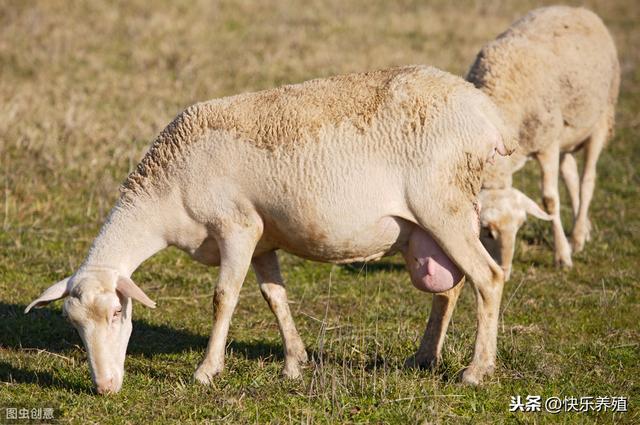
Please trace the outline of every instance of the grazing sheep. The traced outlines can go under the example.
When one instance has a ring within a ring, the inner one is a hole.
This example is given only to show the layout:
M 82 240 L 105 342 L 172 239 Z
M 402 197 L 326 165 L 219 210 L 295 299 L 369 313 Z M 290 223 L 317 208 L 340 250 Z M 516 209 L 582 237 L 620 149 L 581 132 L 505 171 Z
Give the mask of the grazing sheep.
M 177 246 L 205 265 L 220 265 L 219 279 L 213 296 L 214 321 L 206 355 L 193 377 L 204 384 L 223 370 L 226 340 L 231 317 L 249 265 L 253 265 L 263 295 L 277 319 L 285 350 L 284 376 L 299 377 L 299 364 L 308 357 L 292 319 L 275 251 L 279 248 L 308 259 L 330 262 L 370 261 L 399 251 L 404 254 L 413 284 L 428 293 L 449 290 L 468 275 L 476 290 L 478 330 L 473 360 L 462 376 L 465 382 L 478 383 L 495 365 L 497 323 L 504 273 L 480 244 L 477 200 L 484 164 L 498 152 L 503 156 L 515 148 L 515 140 L 507 134 L 497 110 L 487 96 L 462 79 L 430 67 L 414 66 L 322 79 L 197 104 L 185 110 L 161 133 L 141 162 L 123 185 L 122 194 L 77 272 L 47 290 L 25 310 L 65 297 L 64 312 L 78 331 L 87 350 L 93 380 L 99 393 L 119 391 L 123 378 L 125 353 L 131 331 L 132 298 L 150 307 L 156 306 L 128 276 L 147 258 L 169 245 Z
M 528 214 L 553 222 L 554 247 L 556 264 L 571 267 L 571 249 L 561 224 L 558 185 L 559 169 L 569 191 L 574 214 L 572 241 L 574 253 L 582 250 L 591 230 L 588 212 L 595 184 L 597 158 L 613 131 L 615 106 L 619 89 L 620 71 L 614 42 L 600 18 L 586 9 L 554 6 L 534 10 L 517 21 L 496 39 L 482 48 L 468 74 L 467 79 L 488 95 L 501 110 L 507 125 L 518 135 L 519 147 L 511 157 L 499 158 L 487 171 L 480 197 L 482 205 L 481 223 L 497 240 L 496 253 L 508 279 L 511 268 L 516 234 Z M 529 156 L 535 157 L 541 166 L 543 199 L 548 215 L 526 196 L 512 187 L 512 174 L 523 166 Z M 575 160 L 571 154 L 580 149 L 585 151 L 584 171 L 580 183 Z

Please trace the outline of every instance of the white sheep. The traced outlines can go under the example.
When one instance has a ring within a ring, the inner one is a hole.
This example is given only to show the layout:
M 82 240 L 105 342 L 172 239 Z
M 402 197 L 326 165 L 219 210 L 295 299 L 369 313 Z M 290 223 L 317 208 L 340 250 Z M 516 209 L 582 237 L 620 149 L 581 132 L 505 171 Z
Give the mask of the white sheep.
M 535 9 L 517 21 L 496 39 L 482 48 L 468 74 L 467 79 L 488 95 L 501 110 L 507 125 L 518 135 L 519 147 L 511 157 L 499 158 L 488 168 L 480 197 L 482 206 L 481 223 L 498 241 L 494 256 L 498 257 L 508 279 L 511 269 L 516 234 L 528 214 L 553 222 L 555 260 L 558 265 L 572 266 L 571 249 L 561 224 L 558 185 L 559 169 L 568 188 L 574 213 L 572 241 L 574 253 L 582 250 L 591 230 L 588 212 L 595 184 L 597 159 L 613 130 L 615 106 L 619 89 L 620 71 L 614 42 L 600 18 L 586 9 L 560 6 Z M 535 157 L 541 166 L 543 199 L 548 215 L 526 196 L 512 187 L 512 174 L 523 166 L 528 157 Z M 570 154 L 580 149 L 585 151 L 584 171 L 580 183 L 575 158 Z M 483 236 L 483 242 L 490 244 Z
M 177 246 L 204 264 L 221 266 L 214 294 L 214 323 L 205 358 L 195 372 L 196 381 L 207 383 L 223 370 L 227 331 L 248 267 L 253 265 L 263 294 L 278 321 L 285 352 L 284 376 L 299 377 L 299 364 L 308 357 L 292 319 L 275 251 L 279 248 L 308 259 L 331 262 L 367 261 L 400 251 L 404 255 L 413 285 L 426 292 L 458 291 L 463 274 L 469 277 L 477 292 L 478 328 L 473 360 L 462 376 L 465 382 L 477 383 L 495 367 L 497 324 L 504 274 L 480 243 L 477 204 L 484 164 L 498 151 L 502 156 L 515 148 L 515 139 L 507 134 L 496 108 L 487 96 L 462 79 L 433 68 L 414 66 L 323 79 L 196 104 L 183 112 L 160 134 L 145 157 L 123 185 L 122 193 L 78 271 L 47 290 L 25 310 L 65 297 L 64 312 L 78 331 L 87 350 L 93 380 L 99 393 L 119 391 L 123 378 L 125 353 L 131 331 L 132 298 L 150 307 L 156 306 L 128 276 L 147 258 L 169 245 Z M 422 344 L 415 361 L 422 363 L 439 354 L 442 340 Z

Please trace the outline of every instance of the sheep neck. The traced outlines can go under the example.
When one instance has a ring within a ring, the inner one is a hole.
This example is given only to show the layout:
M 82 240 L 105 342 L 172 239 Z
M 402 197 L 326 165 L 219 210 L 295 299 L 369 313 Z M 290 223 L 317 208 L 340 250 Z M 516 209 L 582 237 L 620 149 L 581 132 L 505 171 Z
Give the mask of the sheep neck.
M 115 269 L 123 276 L 130 277 L 140 264 L 159 251 L 167 246 L 159 220 L 153 215 L 159 212 L 157 208 L 146 208 L 141 205 L 118 203 L 112 210 L 93 243 L 81 268 L 89 268 L 98 267 Z

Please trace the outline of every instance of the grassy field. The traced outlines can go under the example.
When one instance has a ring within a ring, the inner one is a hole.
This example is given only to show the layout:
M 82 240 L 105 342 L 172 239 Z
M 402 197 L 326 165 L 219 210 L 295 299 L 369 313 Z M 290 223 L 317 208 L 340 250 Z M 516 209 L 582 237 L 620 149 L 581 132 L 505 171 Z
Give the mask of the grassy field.
M 294 316 L 311 358 L 300 382 L 281 380 L 282 347 L 275 322 L 251 274 L 246 281 L 231 327 L 226 372 L 210 387 L 192 384 L 192 374 L 203 354 L 211 324 L 211 292 L 218 271 L 200 266 L 176 250 L 168 249 L 143 264 L 133 277 L 159 305 L 154 311 L 136 305 L 123 391 L 106 398 L 93 394 L 85 353 L 77 333 L 60 315 L 60 303 L 24 316 L 22 309 L 47 286 L 75 271 L 118 194 L 118 185 L 142 156 L 151 140 L 183 108 L 197 101 L 335 74 L 416 63 L 431 64 L 463 76 L 479 48 L 538 2 L 365 1 L 263 2 L 155 1 L 78 2 L 54 1 L 0 1 L 0 423 L 21 423 L 5 419 L 5 408 L 53 408 L 56 419 L 75 423 L 210 422 L 249 423 L 364 423 L 640 423 L 640 173 L 640 4 L 636 1 L 586 1 L 604 19 L 616 39 L 623 72 L 615 138 L 601 157 L 592 213 L 595 236 L 568 272 L 552 267 L 551 228 L 547 223 L 529 222 L 520 233 L 512 278 L 505 288 L 500 324 L 497 373 L 478 389 L 459 385 L 458 374 L 470 360 L 475 328 L 475 303 L 470 289 L 464 290 L 445 344 L 443 365 L 435 372 L 404 370 L 403 359 L 414 352 L 430 309 L 431 297 L 412 288 L 399 256 L 366 265 L 338 266 L 308 262 L 285 254 L 280 256 Z M 510 398 L 516 395 L 549 397 L 628 396 L 628 413 L 508 413 Z M 515 183 L 539 200 L 538 169 L 531 162 Z M 566 202 L 562 213 L 570 230 L 569 209 Z

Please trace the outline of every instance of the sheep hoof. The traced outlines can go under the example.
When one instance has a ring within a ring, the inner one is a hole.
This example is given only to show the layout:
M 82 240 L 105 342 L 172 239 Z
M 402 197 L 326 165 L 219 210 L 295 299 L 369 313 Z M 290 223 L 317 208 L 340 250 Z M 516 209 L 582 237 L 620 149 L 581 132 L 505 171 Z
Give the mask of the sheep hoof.
M 300 379 L 302 375 L 300 369 L 299 365 L 297 361 L 291 362 L 286 362 L 285 360 L 285 365 L 282 371 L 282 376 L 287 379 L 295 380 L 296 379 Z
M 584 248 L 585 242 L 584 238 L 572 238 L 572 248 L 574 253 L 576 253 L 581 252 Z
M 298 362 L 303 363 L 303 364 L 308 362 L 308 355 L 306 351 L 307 350 L 301 349 L 296 355 L 296 360 L 297 358 Z
M 592 226 L 590 221 L 586 221 L 586 224 L 583 220 L 583 222 L 579 222 L 575 225 L 571 236 L 571 240 L 573 252 L 579 252 L 583 250 L 586 242 L 591 241 L 591 232 Z
M 213 381 L 214 377 L 222 372 L 223 367 L 213 367 L 207 364 L 206 365 L 203 363 L 198 367 L 193 376 L 195 381 L 200 383 L 204 385 L 210 385 Z
M 567 269 L 573 267 L 571 256 L 570 255 L 563 258 L 564 257 L 556 257 L 555 259 L 555 263 L 556 267 Z
M 489 375 L 493 372 L 494 366 L 484 367 L 479 367 L 471 365 L 463 371 L 461 378 L 461 382 L 466 385 L 477 386 L 481 384 L 485 375 Z
M 572 246 L 573 252 L 579 252 L 583 250 L 586 242 L 590 241 L 591 237 L 590 230 L 581 232 L 579 231 L 574 231 L 572 235 Z
M 440 358 L 432 356 L 420 357 L 416 354 L 407 358 L 404 363 L 404 367 L 408 369 L 422 369 L 433 370 L 437 368 L 440 364 Z

